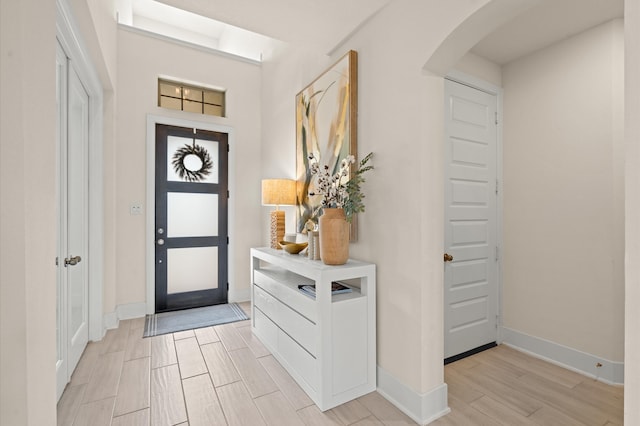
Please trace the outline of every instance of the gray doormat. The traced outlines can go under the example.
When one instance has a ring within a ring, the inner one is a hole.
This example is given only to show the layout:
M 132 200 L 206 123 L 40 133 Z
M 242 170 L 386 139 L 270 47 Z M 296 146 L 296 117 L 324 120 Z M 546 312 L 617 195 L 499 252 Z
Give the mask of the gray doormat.
M 240 307 L 235 303 L 223 304 L 178 311 L 160 313 L 146 316 L 145 323 L 145 327 L 143 337 L 148 337 L 216 325 L 240 321 L 249 319 L 248 317 Z

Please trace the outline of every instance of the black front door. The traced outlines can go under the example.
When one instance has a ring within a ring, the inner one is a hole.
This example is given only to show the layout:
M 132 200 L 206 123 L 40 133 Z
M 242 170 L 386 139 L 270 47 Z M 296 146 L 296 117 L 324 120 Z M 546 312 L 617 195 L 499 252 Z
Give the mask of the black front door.
M 228 198 L 228 135 L 224 133 L 156 124 L 155 248 L 155 280 L 156 312 L 170 311 L 218 304 L 227 302 L 228 282 L 228 232 L 227 202 Z

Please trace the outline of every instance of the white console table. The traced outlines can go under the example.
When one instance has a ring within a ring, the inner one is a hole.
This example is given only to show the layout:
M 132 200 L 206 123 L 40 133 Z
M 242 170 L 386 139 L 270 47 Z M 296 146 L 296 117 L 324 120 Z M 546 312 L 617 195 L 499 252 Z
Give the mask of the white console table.
M 375 264 L 350 259 L 345 265 L 329 266 L 300 255 L 291 255 L 282 251 L 268 248 L 252 248 L 251 253 L 252 307 L 252 331 L 306 392 L 320 409 L 324 411 L 376 390 L 376 289 Z M 330 289 L 332 281 L 346 282 L 353 292 L 332 295 Z M 316 299 L 301 292 L 298 285 L 316 285 Z

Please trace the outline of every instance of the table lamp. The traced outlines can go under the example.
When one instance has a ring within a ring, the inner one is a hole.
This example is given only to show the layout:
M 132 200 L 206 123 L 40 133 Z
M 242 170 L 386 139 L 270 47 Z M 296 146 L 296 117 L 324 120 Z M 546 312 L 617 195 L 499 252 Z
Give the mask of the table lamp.
M 296 199 L 296 181 L 289 179 L 264 179 L 262 182 L 262 205 L 273 205 L 277 208 L 270 213 L 270 247 L 276 249 L 281 249 L 278 243 L 284 239 L 285 231 L 285 212 L 279 209 L 279 205 L 295 205 Z

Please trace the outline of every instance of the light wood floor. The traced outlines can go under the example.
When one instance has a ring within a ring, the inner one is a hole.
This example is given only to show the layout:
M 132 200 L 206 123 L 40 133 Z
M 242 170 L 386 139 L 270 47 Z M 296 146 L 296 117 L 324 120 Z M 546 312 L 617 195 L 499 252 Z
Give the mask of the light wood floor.
M 606 426 L 623 425 L 623 388 L 604 384 L 595 380 L 532 357 L 501 344 L 497 347 L 445 366 L 445 381 L 448 385 L 448 402 L 452 412 L 448 415 L 437 420 L 433 425 L 535 425 L 566 426 L 581 425 Z
M 249 321 L 217 326 L 143 339 L 144 319 L 121 321 L 118 329 L 110 330 L 102 341 L 88 345 L 58 405 L 58 425 L 124 426 L 201 425 L 310 425 L 384 425 L 391 426 L 416 425 L 413 421 L 375 392 L 322 413 L 265 348 L 251 333 Z M 499 347 L 445 367 L 445 377 L 449 387 L 449 404 L 453 412 L 431 424 L 440 425 L 622 425 L 622 389 L 608 386 L 532 358 L 506 347 Z

